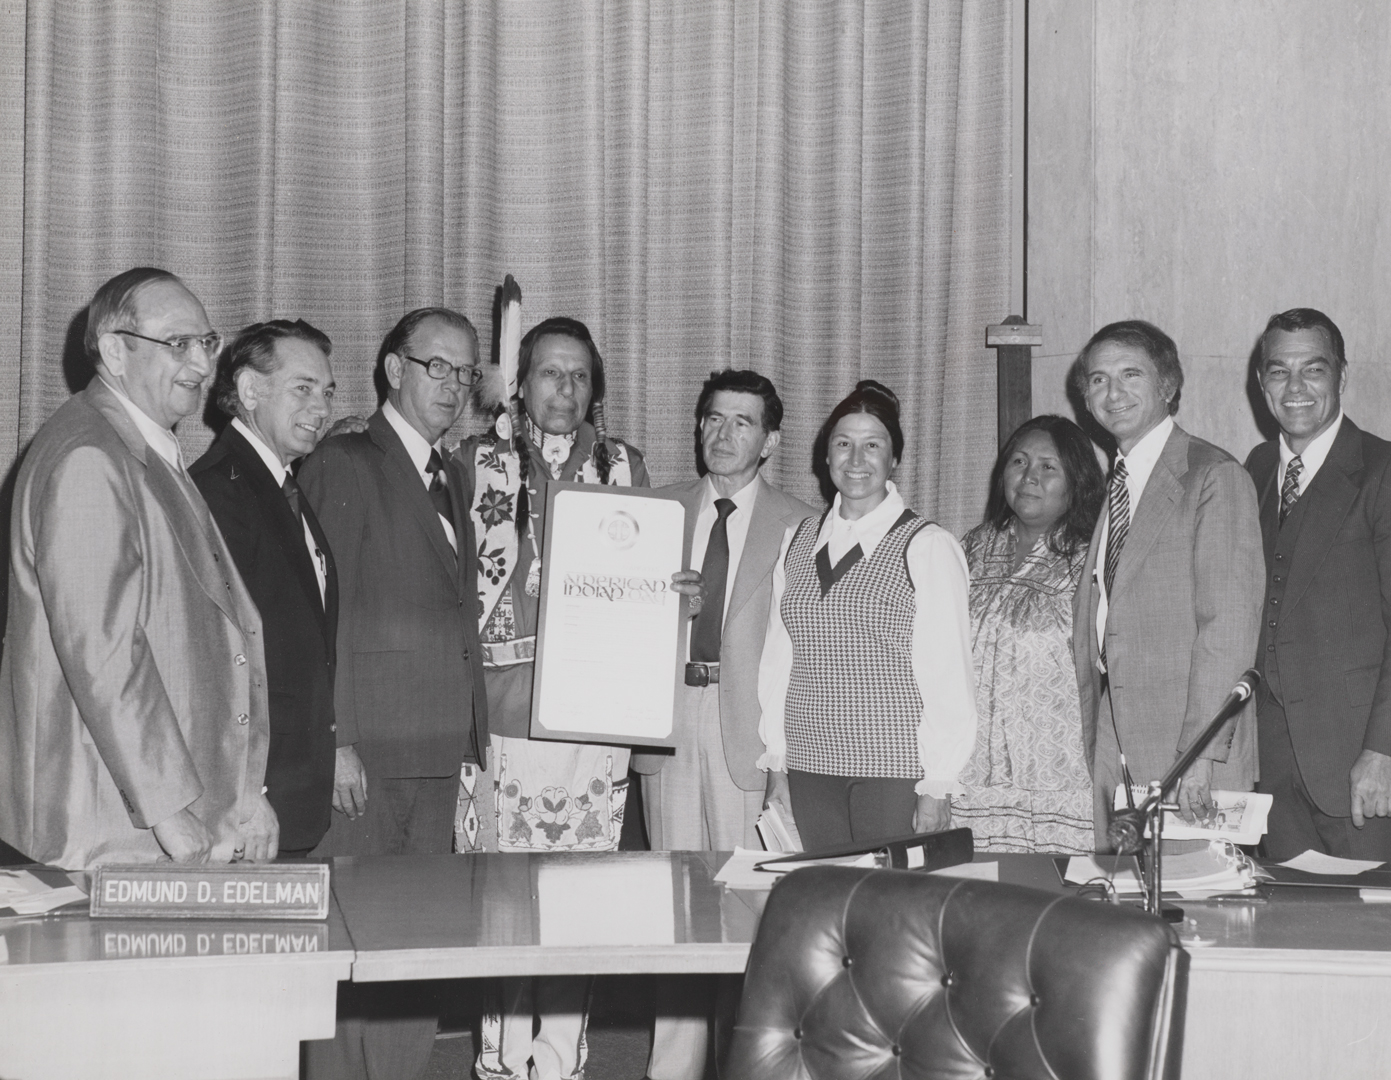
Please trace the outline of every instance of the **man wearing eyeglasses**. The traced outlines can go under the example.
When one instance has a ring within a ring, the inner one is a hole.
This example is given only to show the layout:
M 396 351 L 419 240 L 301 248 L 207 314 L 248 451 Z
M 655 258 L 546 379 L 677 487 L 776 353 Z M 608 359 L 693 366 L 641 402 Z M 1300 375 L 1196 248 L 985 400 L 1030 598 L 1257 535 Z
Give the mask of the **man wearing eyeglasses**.
M 277 817 L 263 793 L 269 734 L 261 619 L 206 505 L 186 470 L 173 426 L 197 409 L 221 347 L 201 304 L 175 275 L 140 267 L 112 278 L 98 290 L 89 307 L 85 343 L 97 375 L 40 428 L 18 473 L 13 515 L 8 630 L 0 672 L 0 836 L 36 861 L 80 870 L 102 862 L 155 861 L 164 856 L 186 863 L 274 859 L 278 841 Z
M 489 738 L 477 620 L 476 549 L 458 470 L 440 441 L 462 412 L 469 388 L 478 378 L 479 346 L 473 324 L 457 312 L 437 307 L 413 310 L 385 337 L 377 361 L 388 388 L 384 405 L 368 419 L 365 431 L 328 437 L 305 461 L 297 481 L 322 526 L 337 564 L 340 597 L 334 698 L 337 733 L 332 822 L 318 855 L 449 854 L 461 762 L 482 766 Z M 391 986 L 385 1003 L 370 985 L 340 996 L 338 1038 L 311 1044 L 308 1058 L 312 1076 L 415 1076 L 428 1062 L 438 1017 L 431 1000 Z

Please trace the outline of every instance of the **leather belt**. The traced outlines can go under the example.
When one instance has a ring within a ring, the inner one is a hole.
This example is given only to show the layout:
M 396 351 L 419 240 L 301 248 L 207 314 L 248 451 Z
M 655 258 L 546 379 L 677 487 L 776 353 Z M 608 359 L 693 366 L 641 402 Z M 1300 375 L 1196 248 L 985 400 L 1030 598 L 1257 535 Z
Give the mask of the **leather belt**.
M 701 687 L 719 683 L 720 679 L 719 672 L 720 666 L 718 662 L 710 663 L 690 662 L 685 665 L 685 686 Z
M 535 657 L 536 645 L 536 635 L 525 637 L 503 642 L 482 642 L 483 659 L 485 668 L 499 669 L 533 661 Z

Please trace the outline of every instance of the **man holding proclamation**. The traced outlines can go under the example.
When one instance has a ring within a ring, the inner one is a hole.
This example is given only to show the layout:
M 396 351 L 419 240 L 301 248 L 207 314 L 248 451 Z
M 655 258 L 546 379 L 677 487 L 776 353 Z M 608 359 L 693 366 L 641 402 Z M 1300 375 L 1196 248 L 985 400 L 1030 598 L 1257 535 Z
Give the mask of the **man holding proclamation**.
M 1254 486 L 1239 464 L 1222 450 L 1188 434 L 1174 423 L 1183 376 L 1174 342 L 1156 326 L 1138 320 L 1109 324 L 1091 337 L 1070 375 L 1093 417 L 1117 440 L 1118 451 L 1110 478 L 1109 505 L 1098 521 L 1075 601 L 1074 646 L 1085 742 L 1094 781 L 1094 822 L 1099 852 L 1110 850 L 1105 833 L 1117 787 L 1124 778 L 1140 786 L 1160 777 L 1209 723 L 1256 653 L 1261 605 L 1260 533 Z M 1255 778 L 1254 722 L 1249 707 L 1215 738 L 1179 783 L 1177 801 L 1186 820 L 1206 818 L 1212 813 L 1211 790 L 1250 790 Z
M 1348 374 L 1342 334 L 1331 319 L 1314 309 L 1292 309 L 1270 319 L 1260 341 L 1258 375 L 1265 400 L 1280 429 L 1280 437 L 1255 448 L 1246 463 L 1257 487 L 1268 577 L 1258 660 L 1264 679 L 1257 699 L 1261 790 L 1273 795 L 1265 846 L 1270 857 L 1285 860 L 1310 849 L 1342 858 L 1391 860 L 1391 605 L 1391 444 L 1358 428 L 1340 409 Z
M 755 826 L 762 804 L 766 777 L 755 765 L 764 748 L 759 735 L 758 671 L 768 619 L 774 567 L 787 532 L 815 512 L 810 506 L 768 484 L 759 469 L 779 445 L 783 405 L 771 381 L 750 369 L 712 372 L 695 406 L 705 477 L 663 489 L 679 496 L 685 508 L 692 567 L 699 567 L 703 590 L 689 634 L 685 687 L 676 707 L 675 754 L 635 754 L 635 767 L 640 773 L 653 849 L 707 851 L 760 846 Z M 707 1042 L 707 1012 L 715 997 L 715 979 L 707 975 L 656 980 L 657 1016 L 648 1075 L 653 1080 L 699 1080 L 704 1071 Z
M 476 620 L 475 544 L 457 469 L 446 461 L 440 440 L 463 411 L 469 387 L 479 380 L 477 335 L 468 319 L 447 308 L 421 308 L 408 313 L 385 338 L 378 359 L 388 386 L 386 401 L 367 421 L 366 431 L 327 438 L 303 464 L 297 482 L 323 529 L 336 561 L 340 594 L 334 703 L 337 741 L 332 824 L 316 855 L 449 854 L 460 762 L 483 764 L 487 743 L 487 714 Z M 340 992 L 338 1039 L 309 1044 L 311 1075 L 410 1078 L 427 1066 L 437 1024 L 437 1004 L 426 996 L 407 1002 L 407 988 L 366 986 Z
M 242 329 L 220 360 L 213 390 L 215 404 L 230 420 L 213 445 L 189 470 L 209 506 L 262 617 L 267 667 L 271 732 L 266 778 L 267 796 L 279 818 L 281 856 L 304 857 L 320 842 L 330 824 L 335 762 L 334 655 L 338 599 L 336 571 L 326 537 L 291 473 L 291 464 L 312 451 L 327 430 L 335 385 L 329 359 L 331 344 L 327 336 L 304 321 L 275 320 Z
M 41 427 L 24 458 L 16 481 L 10 556 L 9 622 L 0 672 L 0 837 L 37 861 L 77 870 L 106 862 L 152 862 L 166 856 L 184 864 L 273 859 L 277 852 L 277 816 L 262 792 L 269 737 L 261 620 L 201 495 L 189 477 L 173 427 L 197 409 L 221 347 L 201 304 L 177 277 L 161 269 L 139 268 L 118 275 L 99 288 L 89 307 L 85 343 L 97 375 Z
M 476 533 L 478 605 L 490 714 L 491 758 L 488 775 L 464 773 L 457 847 L 476 850 L 495 812 L 496 844 L 501 851 L 613 851 L 618 845 L 627 790 L 628 748 L 529 739 L 547 480 L 648 487 L 648 476 L 640 451 L 602 431 L 604 367 L 597 347 L 584 323 L 558 316 L 536 325 L 521 339 L 517 370 L 521 430 L 513 441 L 508 423 L 499 418 L 504 432 L 468 439 L 457 449 L 472 526 Z M 586 977 L 536 979 L 534 1004 L 531 979 L 503 979 L 501 1007 L 483 1017 L 481 1050 L 475 1070 L 480 1078 L 525 1078 L 529 1058 L 541 1080 L 580 1076 L 583 1069 Z M 540 1033 L 532 1040 L 533 1011 L 541 1014 Z

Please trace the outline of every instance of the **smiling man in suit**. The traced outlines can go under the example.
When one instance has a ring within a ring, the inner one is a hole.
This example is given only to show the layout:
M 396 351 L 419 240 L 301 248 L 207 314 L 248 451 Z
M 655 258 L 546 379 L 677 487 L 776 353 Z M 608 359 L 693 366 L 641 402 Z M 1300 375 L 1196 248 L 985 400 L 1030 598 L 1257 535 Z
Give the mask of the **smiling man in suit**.
M 759 469 L 779 445 L 783 406 L 770 379 L 748 369 L 712 372 L 695 406 L 704 477 L 663 489 L 684 503 L 692 567 L 700 567 L 701 599 L 690 629 L 684 689 L 675 714 L 675 754 L 635 754 L 635 767 L 643 776 L 643 796 L 654 850 L 720 850 L 760 846 L 755 826 L 762 804 L 766 777 L 755 765 L 764 748 L 759 735 L 758 670 L 768 618 L 774 567 L 786 533 L 815 512 L 810 506 L 768 484 Z M 715 989 L 709 976 L 659 980 L 656 1024 L 648 1075 L 654 1080 L 697 1080 L 703 1073 L 707 1042 L 707 1010 Z
M 1246 463 L 1257 487 L 1268 576 L 1259 660 L 1264 679 L 1257 701 L 1262 790 L 1274 795 L 1266 841 L 1268 855 L 1283 861 L 1309 848 L 1345 858 L 1391 860 L 1391 547 L 1391 444 L 1360 429 L 1342 413 L 1341 396 L 1348 378 L 1343 336 L 1329 317 L 1315 309 L 1294 309 L 1271 317 L 1261 338 L 1258 375 L 1264 398 L 1281 431 L 1279 438 L 1255 447 Z
M 16 481 L 10 557 L 9 620 L 0 675 L 0 836 L 33 859 L 75 870 L 103 862 L 152 862 L 164 856 L 186 864 L 276 857 L 277 817 L 262 792 L 269 735 L 260 618 L 206 505 L 187 473 L 173 427 L 197 409 L 222 344 L 201 304 L 177 277 L 163 270 L 138 267 L 106 281 L 90 303 L 85 343 L 97 375 L 43 424 L 26 453 Z
M 1106 830 L 1116 789 L 1126 774 L 1138 786 L 1161 777 L 1207 725 L 1256 653 L 1261 605 L 1260 533 L 1254 486 L 1240 464 L 1222 450 L 1188 434 L 1172 421 L 1184 377 L 1173 340 L 1152 324 L 1137 320 L 1109 324 L 1091 337 L 1070 375 L 1093 417 L 1116 439 L 1118 451 L 1110 479 L 1107 511 L 1099 518 L 1074 604 L 1074 649 L 1086 746 L 1094 783 L 1094 820 L 1098 850 L 1107 852 Z M 1214 739 L 1181 780 L 1176 797 L 1185 820 L 1210 816 L 1213 789 L 1250 790 L 1255 778 L 1254 721 L 1249 706 Z
M 331 550 L 316 517 L 301 495 L 289 467 L 313 450 L 327 429 L 335 384 L 329 360 L 329 337 L 303 321 L 277 320 L 244 328 L 221 358 L 212 393 L 216 406 L 230 419 L 215 443 L 189 470 L 214 516 L 262 618 L 266 653 L 271 731 L 266 776 L 267 797 L 279 816 L 281 856 L 305 857 L 329 828 L 334 784 L 335 741 L 333 708 L 337 581 Z
M 340 597 L 335 692 L 337 743 L 332 824 L 316 855 L 449 854 L 461 763 L 482 766 L 489 736 L 477 622 L 476 548 L 457 469 L 440 443 L 465 406 L 468 388 L 479 380 L 477 335 L 468 319 L 447 308 L 421 308 L 407 314 L 385 338 L 377 358 L 389 388 L 385 403 L 368 419 L 366 431 L 329 437 L 305 460 L 297 481 L 323 528 L 337 564 Z M 310 1075 L 410 1078 L 427 1067 L 439 1009 L 424 989 L 368 987 L 340 993 L 338 1039 L 309 1044 Z

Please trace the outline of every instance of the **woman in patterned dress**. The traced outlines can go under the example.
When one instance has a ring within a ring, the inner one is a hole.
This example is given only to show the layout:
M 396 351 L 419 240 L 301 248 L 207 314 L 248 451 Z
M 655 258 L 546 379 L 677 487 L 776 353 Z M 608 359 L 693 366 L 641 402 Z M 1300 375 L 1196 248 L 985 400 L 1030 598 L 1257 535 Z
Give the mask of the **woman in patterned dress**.
M 975 750 L 962 776 L 967 793 L 953 802 L 953 822 L 973 829 L 977 851 L 1085 853 L 1093 849 L 1091 782 L 1083 748 L 1080 711 L 1072 651 L 1073 601 L 1095 522 L 1105 499 L 1105 482 L 1089 439 L 1072 421 L 1049 414 L 1027 421 L 1014 432 L 995 464 L 985 521 L 962 538 L 971 573 L 970 604 L 971 638 L 976 677 L 978 725 Z
M 968 577 L 965 559 L 954 536 L 907 508 L 891 479 L 904 445 L 897 396 L 879 383 L 866 379 L 832 411 L 816 439 L 814 461 L 831 509 L 788 532 L 774 575 L 769 625 L 760 666 L 761 734 L 766 750 L 757 764 L 768 772 L 767 802 L 794 820 L 807 850 L 939 830 L 949 826 L 948 795 L 959 791 L 958 776 L 974 745 L 975 714 L 967 612 Z

